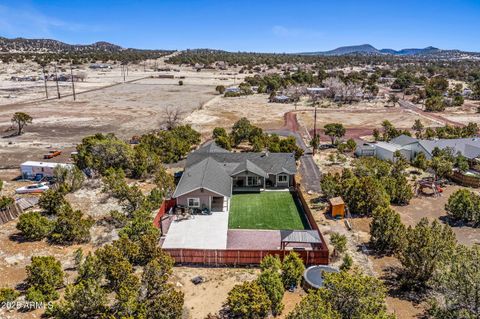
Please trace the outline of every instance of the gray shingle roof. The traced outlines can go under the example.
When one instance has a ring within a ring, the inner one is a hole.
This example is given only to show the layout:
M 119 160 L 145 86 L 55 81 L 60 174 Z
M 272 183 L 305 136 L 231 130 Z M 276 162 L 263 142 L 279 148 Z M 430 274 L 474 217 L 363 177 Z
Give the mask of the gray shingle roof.
M 178 184 L 173 197 L 175 198 L 201 188 L 206 189 L 225 196 L 230 197 L 232 192 L 232 175 L 235 175 L 246 170 L 256 174 L 267 178 L 269 174 L 278 175 L 276 174 L 284 173 L 292 175 L 296 173 L 296 161 L 293 153 L 231 153 L 220 147 L 215 142 L 210 142 L 189 155 L 186 161 L 185 170 Z
M 418 140 L 412 137 L 405 135 L 401 135 L 397 137 L 390 140 L 390 144 L 391 143 L 403 146 L 417 142 Z
M 175 198 L 193 191 L 199 189 L 203 188 L 227 197 L 230 197 L 232 192 L 232 179 L 225 171 L 218 162 L 211 158 L 208 157 L 203 160 L 193 165 L 186 168 L 181 178 L 173 196 Z
M 217 152 L 213 153 L 195 152 L 190 154 L 187 158 L 186 166 L 188 167 L 208 157 L 215 159 L 219 164 L 224 166 L 228 174 L 231 174 L 239 164 L 248 160 L 260 168 L 268 174 L 277 174 L 281 173 L 296 174 L 296 165 L 295 158 L 293 153 L 256 153 L 252 152 L 232 153 L 228 152 L 224 153 Z
M 228 150 L 226 150 L 216 144 L 215 141 L 211 141 L 204 144 L 204 145 L 197 150 L 196 151 L 196 152 L 207 153 L 213 153 L 217 152 L 224 153 L 228 153 Z
M 231 176 L 236 175 L 242 172 L 247 171 L 254 173 L 254 174 L 268 178 L 268 174 L 262 169 L 249 160 L 247 158 L 245 161 L 240 163 L 230 174 Z
M 419 140 L 419 144 L 431 155 L 436 146 L 440 149 L 452 148 L 455 154 L 459 152 L 469 159 L 472 159 L 480 156 L 480 138 L 462 138 L 460 139 L 451 139 L 429 140 Z

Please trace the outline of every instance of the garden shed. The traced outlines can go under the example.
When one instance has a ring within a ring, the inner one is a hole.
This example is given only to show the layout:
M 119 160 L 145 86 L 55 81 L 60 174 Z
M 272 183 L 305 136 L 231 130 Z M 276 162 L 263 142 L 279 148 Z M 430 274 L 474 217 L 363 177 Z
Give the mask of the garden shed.
M 345 204 L 342 198 L 340 197 L 336 197 L 329 199 L 329 200 L 331 215 L 334 218 L 340 217 L 343 218 L 345 214 Z

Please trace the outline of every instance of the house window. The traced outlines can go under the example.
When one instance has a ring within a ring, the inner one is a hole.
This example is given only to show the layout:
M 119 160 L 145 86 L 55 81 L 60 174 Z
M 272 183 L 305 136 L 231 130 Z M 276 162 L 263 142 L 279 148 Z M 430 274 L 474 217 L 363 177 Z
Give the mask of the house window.
M 278 183 L 287 183 L 288 181 L 288 175 L 278 175 L 277 179 Z
M 248 176 L 247 179 L 247 186 L 258 186 L 259 184 L 259 180 L 257 176 Z
M 191 207 L 200 207 L 200 199 L 198 198 L 188 198 L 188 206 Z

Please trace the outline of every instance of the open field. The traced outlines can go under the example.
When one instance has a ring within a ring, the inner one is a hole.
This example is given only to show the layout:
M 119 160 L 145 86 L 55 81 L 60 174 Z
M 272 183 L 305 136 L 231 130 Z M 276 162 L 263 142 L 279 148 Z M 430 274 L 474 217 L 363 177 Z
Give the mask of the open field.
M 192 125 L 192 127 L 199 131 L 205 136 L 210 137 L 213 129 L 216 127 L 223 127 L 230 130 L 234 123 L 243 117 L 248 118 L 253 124 L 265 129 L 275 129 L 284 126 L 284 113 L 295 110 L 295 106 L 291 104 L 268 103 L 268 94 L 254 94 L 252 95 L 237 97 L 231 97 L 227 98 L 219 96 L 208 102 L 203 106 L 201 110 L 197 110 L 188 116 L 185 120 L 185 122 Z
M 416 119 L 420 119 L 425 127 L 436 127 L 441 125 L 441 124 L 408 110 L 404 110 L 397 107 L 393 108 L 371 108 L 359 109 L 359 104 L 354 108 L 346 107 L 331 109 L 321 108 L 317 108 L 317 129 L 323 129 L 324 124 L 333 123 L 340 123 L 344 125 L 347 130 L 346 137 L 350 137 L 357 138 L 370 135 L 375 128 L 379 129 L 384 120 L 388 120 L 396 127 L 402 129 L 410 129 L 413 125 Z M 302 111 L 297 113 L 297 118 L 299 122 L 310 130 L 314 129 L 314 113 L 312 108 L 312 111 Z M 322 136 L 322 140 L 329 140 L 327 136 Z
M 293 229 L 304 229 L 308 228 L 308 224 L 300 208 L 289 192 L 279 191 L 268 191 L 254 194 L 236 194 L 232 196 L 229 220 L 229 229 L 268 229 L 272 230 Z
M 445 205 L 447 202 L 450 195 L 459 189 L 464 189 L 465 187 L 454 185 L 448 185 L 444 190 L 440 197 L 424 196 L 414 197 L 408 206 L 395 206 L 393 207 L 400 215 L 404 224 L 412 226 L 419 222 L 421 218 L 426 217 L 431 221 L 436 220 L 442 222 L 442 218 L 446 217 Z M 467 226 L 460 227 L 458 226 L 451 226 L 456 236 L 459 243 L 470 246 L 473 245 L 480 244 L 480 229 Z
M 161 127 L 165 120 L 165 108 L 179 108 L 184 116 L 199 108 L 202 104 L 214 97 L 215 80 L 205 76 L 205 78 L 184 79 L 184 85 L 179 87 L 177 79 L 146 79 L 137 81 L 133 83 L 124 83 L 111 87 L 78 95 L 76 102 L 69 98 L 31 103 L 26 103 L 0 106 L 0 134 L 5 137 L 12 132 L 3 132 L 11 126 L 10 120 L 14 112 L 25 112 L 33 116 L 33 123 L 28 126 L 25 133 L 21 136 L 0 139 L 0 162 L 2 166 L 17 165 L 25 160 L 40 160 L 48 148 L 55 148 L 67 150 L 73 150 L 75 146 L 85 136 L 100 132 L 105 133 L 113 132 L 123 138 L 128 139 L 137 134 L 142 134 Z

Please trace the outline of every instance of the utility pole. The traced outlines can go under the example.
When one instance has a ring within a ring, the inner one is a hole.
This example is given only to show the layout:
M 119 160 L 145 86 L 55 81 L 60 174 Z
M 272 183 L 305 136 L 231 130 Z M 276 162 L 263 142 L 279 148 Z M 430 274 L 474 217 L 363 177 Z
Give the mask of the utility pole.
M 75 88 L 74 84 L 73 69 L 72 65 L 70 66 L 71 72 L 71 80 L 72 86 L 73 96 L 74 102 L 76 99 Z
M 60 99 L 61 98 L 59 89 L 58 78 L 57 67 L 55 64 L 55 76 L 56 84 L 58 99 Z
M 42 66 L 44 78 L 44 83 L 46 98 L 48 99 L 47 81 L 47 79 L 45 71 L 45 66 Z
M 315 155 L 316 147 L 315 147 L 317 140 L 317 130 L 316 126 L 317 122 L 317 107 L 315 103 L 314 112 L 314 133 L 313 135 L 314 145 L 312 154 Z
M 123 80 L 125 83 L 126 71 L 125 65 L 122 66 L 123 70 Z

